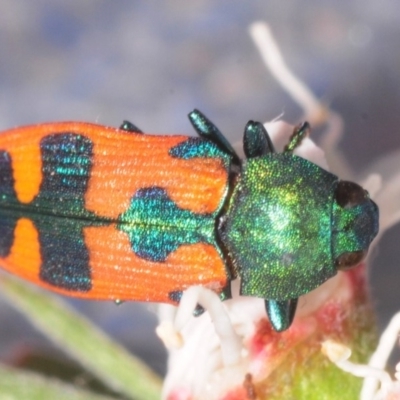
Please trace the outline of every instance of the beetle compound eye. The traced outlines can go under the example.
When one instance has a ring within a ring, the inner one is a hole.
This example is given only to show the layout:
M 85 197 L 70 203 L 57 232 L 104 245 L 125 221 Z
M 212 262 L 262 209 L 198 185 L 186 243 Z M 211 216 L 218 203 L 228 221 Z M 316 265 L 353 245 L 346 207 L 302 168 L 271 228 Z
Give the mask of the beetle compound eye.
M 346 208 L 350 208 L 363 203 L 369 198 L 368 192 L 362 188 L 362 187 L 355 183 L 347 181 L 340 181 L 337 186 L 335 193 L 335 197 L 337 202 L 341 207 Z
M 360 264 L 367 254 L 367 250 L 359 250 L 361 251 L 350 252 L 346 252 L 340 255 L 335 261 L 335 265 L 337 269 L 342 271 L 347 270 Z

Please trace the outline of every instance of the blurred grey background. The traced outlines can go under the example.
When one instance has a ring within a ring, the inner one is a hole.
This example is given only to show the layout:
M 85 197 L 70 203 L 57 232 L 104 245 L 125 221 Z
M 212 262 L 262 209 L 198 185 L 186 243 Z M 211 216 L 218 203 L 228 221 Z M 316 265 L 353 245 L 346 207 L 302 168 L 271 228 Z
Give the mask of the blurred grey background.
M 345 120 L 345 135 L 341 146 L 353 168 L 360 172 L 374 159 L 400 147 L 400 3 L 395 0 L 352 0 L 342 1 L 296 0 L 242 1 L 236 0 L 145 0 L 0 0 L 0 130 L 20 125 L 61 120 L 80 120 L 117 126 L 127 118 L 149 133 L 194 133 L 185 115 L 195 107 L 206 113 L 232 141 L 240 140 L 245 123 L 250 119 L 265 121 L 284 113 L 284 119 L 293 123 L 298 122 L 302 112 L 267 72 L 248 33 L 249 24 L 259 19 L 270 24 L 289 66 L 320 97 L 327 101 Z M 84 302 L 73 300 L 73 304 L 160 372 L 164 372 L 165 354 L 154 333 L 155 317 L 143 305 L 127 304 L 117 307 L 113 304 Z M 399 225 L 385 235 L 371 267 L 370 278 L 380 326 L 384 326 L 394 312 L 400 309 L 400 248 L 399 244 L 400 230 Z M 51 346 L 0 298 L 0 357 L 9 360 L 31 349 L 53 350 Z

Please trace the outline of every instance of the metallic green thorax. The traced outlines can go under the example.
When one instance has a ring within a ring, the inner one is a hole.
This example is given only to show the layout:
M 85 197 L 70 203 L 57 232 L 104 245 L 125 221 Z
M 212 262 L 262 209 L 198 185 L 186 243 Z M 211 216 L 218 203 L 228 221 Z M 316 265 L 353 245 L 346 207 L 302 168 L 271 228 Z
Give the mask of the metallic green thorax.
M 310 129 L 308 122 L 296 126 L 282 154 L 277 154 L 267 132 L 261 123 L 249 120 L 244 130 L 243 145 L 246 160 L 240 161 L 217 128 L 198 110 L 194 110 L 189 117 L 198 134 L 209 139 L 232 156 L 231 187 L 233 191 L 222 209 L 224 213 L 218 220 L 218 232 L 225 254 L 232 264 L 241 280 L 241 294 L 259 297 L 265 299 L 265 308 L 273 328 L 278 332 L 290 328 L 296 311 L 298 297 L 311 291 L 336 274 L 337 270 L 345 270 L 357 265 L 361 262 L 378 230 L 379 211 L 365 190 L 355 183 L 344 181 L 307 160 L 294 156 L 293 152 L 308 134 Z
M 224 228 L 223 239 L 235 263 L 242 280 L 241 285 L 241 294 L 279 300 L 293 299 L 317 287 L 336 273 L 331 243 L 332 238 L 331 221 L 334 190 L 338 180 L 336 176 L 308 161 L 288 153 L 282 154 L 273 153 L 265 156 L 250 159 L 244 164 L 241 178 L 233 193 Z

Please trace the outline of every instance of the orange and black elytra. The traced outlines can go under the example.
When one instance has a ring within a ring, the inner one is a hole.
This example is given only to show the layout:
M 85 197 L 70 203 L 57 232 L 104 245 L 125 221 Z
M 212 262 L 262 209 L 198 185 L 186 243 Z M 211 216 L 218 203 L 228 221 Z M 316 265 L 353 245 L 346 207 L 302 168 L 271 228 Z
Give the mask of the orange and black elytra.
M 12 129 L 0 134 L 0 266 L 11 273 L 53 291 L 79 298 L 121 301 L 127 300 L 178 303 L 183 291 L 192 285 L 202 285 L 217 292 L 222 300 L 230 297 L 230 282 L 238 275 L 241 279 L 241 293 L 265 299 L 267 311 L 275 330 L 286 330 L 292 322 L 298 297 L 310 291 L 335 274 L 338 268 L 344 269 L 360 261 L 377 231 L 378 212 L 376 206 L 358 185 L 340 182 L 337 177 L 292 153 L 306 134 L 307 124 L 297 128 L 283 154 L 275 153 L 272 143 L 262 124 L 250 121 L 245 128 L 244 145 L 246 160 L 241 160 L 219 130 L 199 111 L 195 110 L 188 115 L 199 137 L 150 135 L 142 133 L 134 124 L 125 121 L 119 129 L 82 122 L 49 123 Z M 347 224 L 347 232 L 337 233 L 343 221 Z M 334 249 L 331 255 L 325 248 Z

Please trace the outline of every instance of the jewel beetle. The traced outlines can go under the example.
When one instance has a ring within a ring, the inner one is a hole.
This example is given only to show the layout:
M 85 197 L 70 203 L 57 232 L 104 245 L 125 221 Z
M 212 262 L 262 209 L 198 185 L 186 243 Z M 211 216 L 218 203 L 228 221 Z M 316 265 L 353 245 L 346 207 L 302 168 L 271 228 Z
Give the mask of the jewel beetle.
M 245 128 L 243 144 L 246 160 L 241 160 L 219 130 L 197 109 L 188 116 L 199 137 L 146 135 L 130 122 L 124 121 L 119 129 L 81 122 L 49 123 L 12 129 L 0 134 L 0 265 L 6 270 L 41 286 L 63 294 L 86 299 L 151 301 L 178 304 L 183 291 L 193 285 L 203 285 L 219 293 L 222 300 L 230 297 L 230 281 L 239 276 L 241 280 L 241 294 L 264 299 L 267 313 L 275 330 L 282 331 L 289 327 L 294 317 L 298 297 L 309 292 L 337 273 L 360 263 L 378 230 L 378 209 L 365 190 L 356 184 L 345 181 L 293 153 L 309 129 L 307 123 L 297 127 L 283 153 L 276 153 L 268 134 L 261 123 L 250 121 Z

